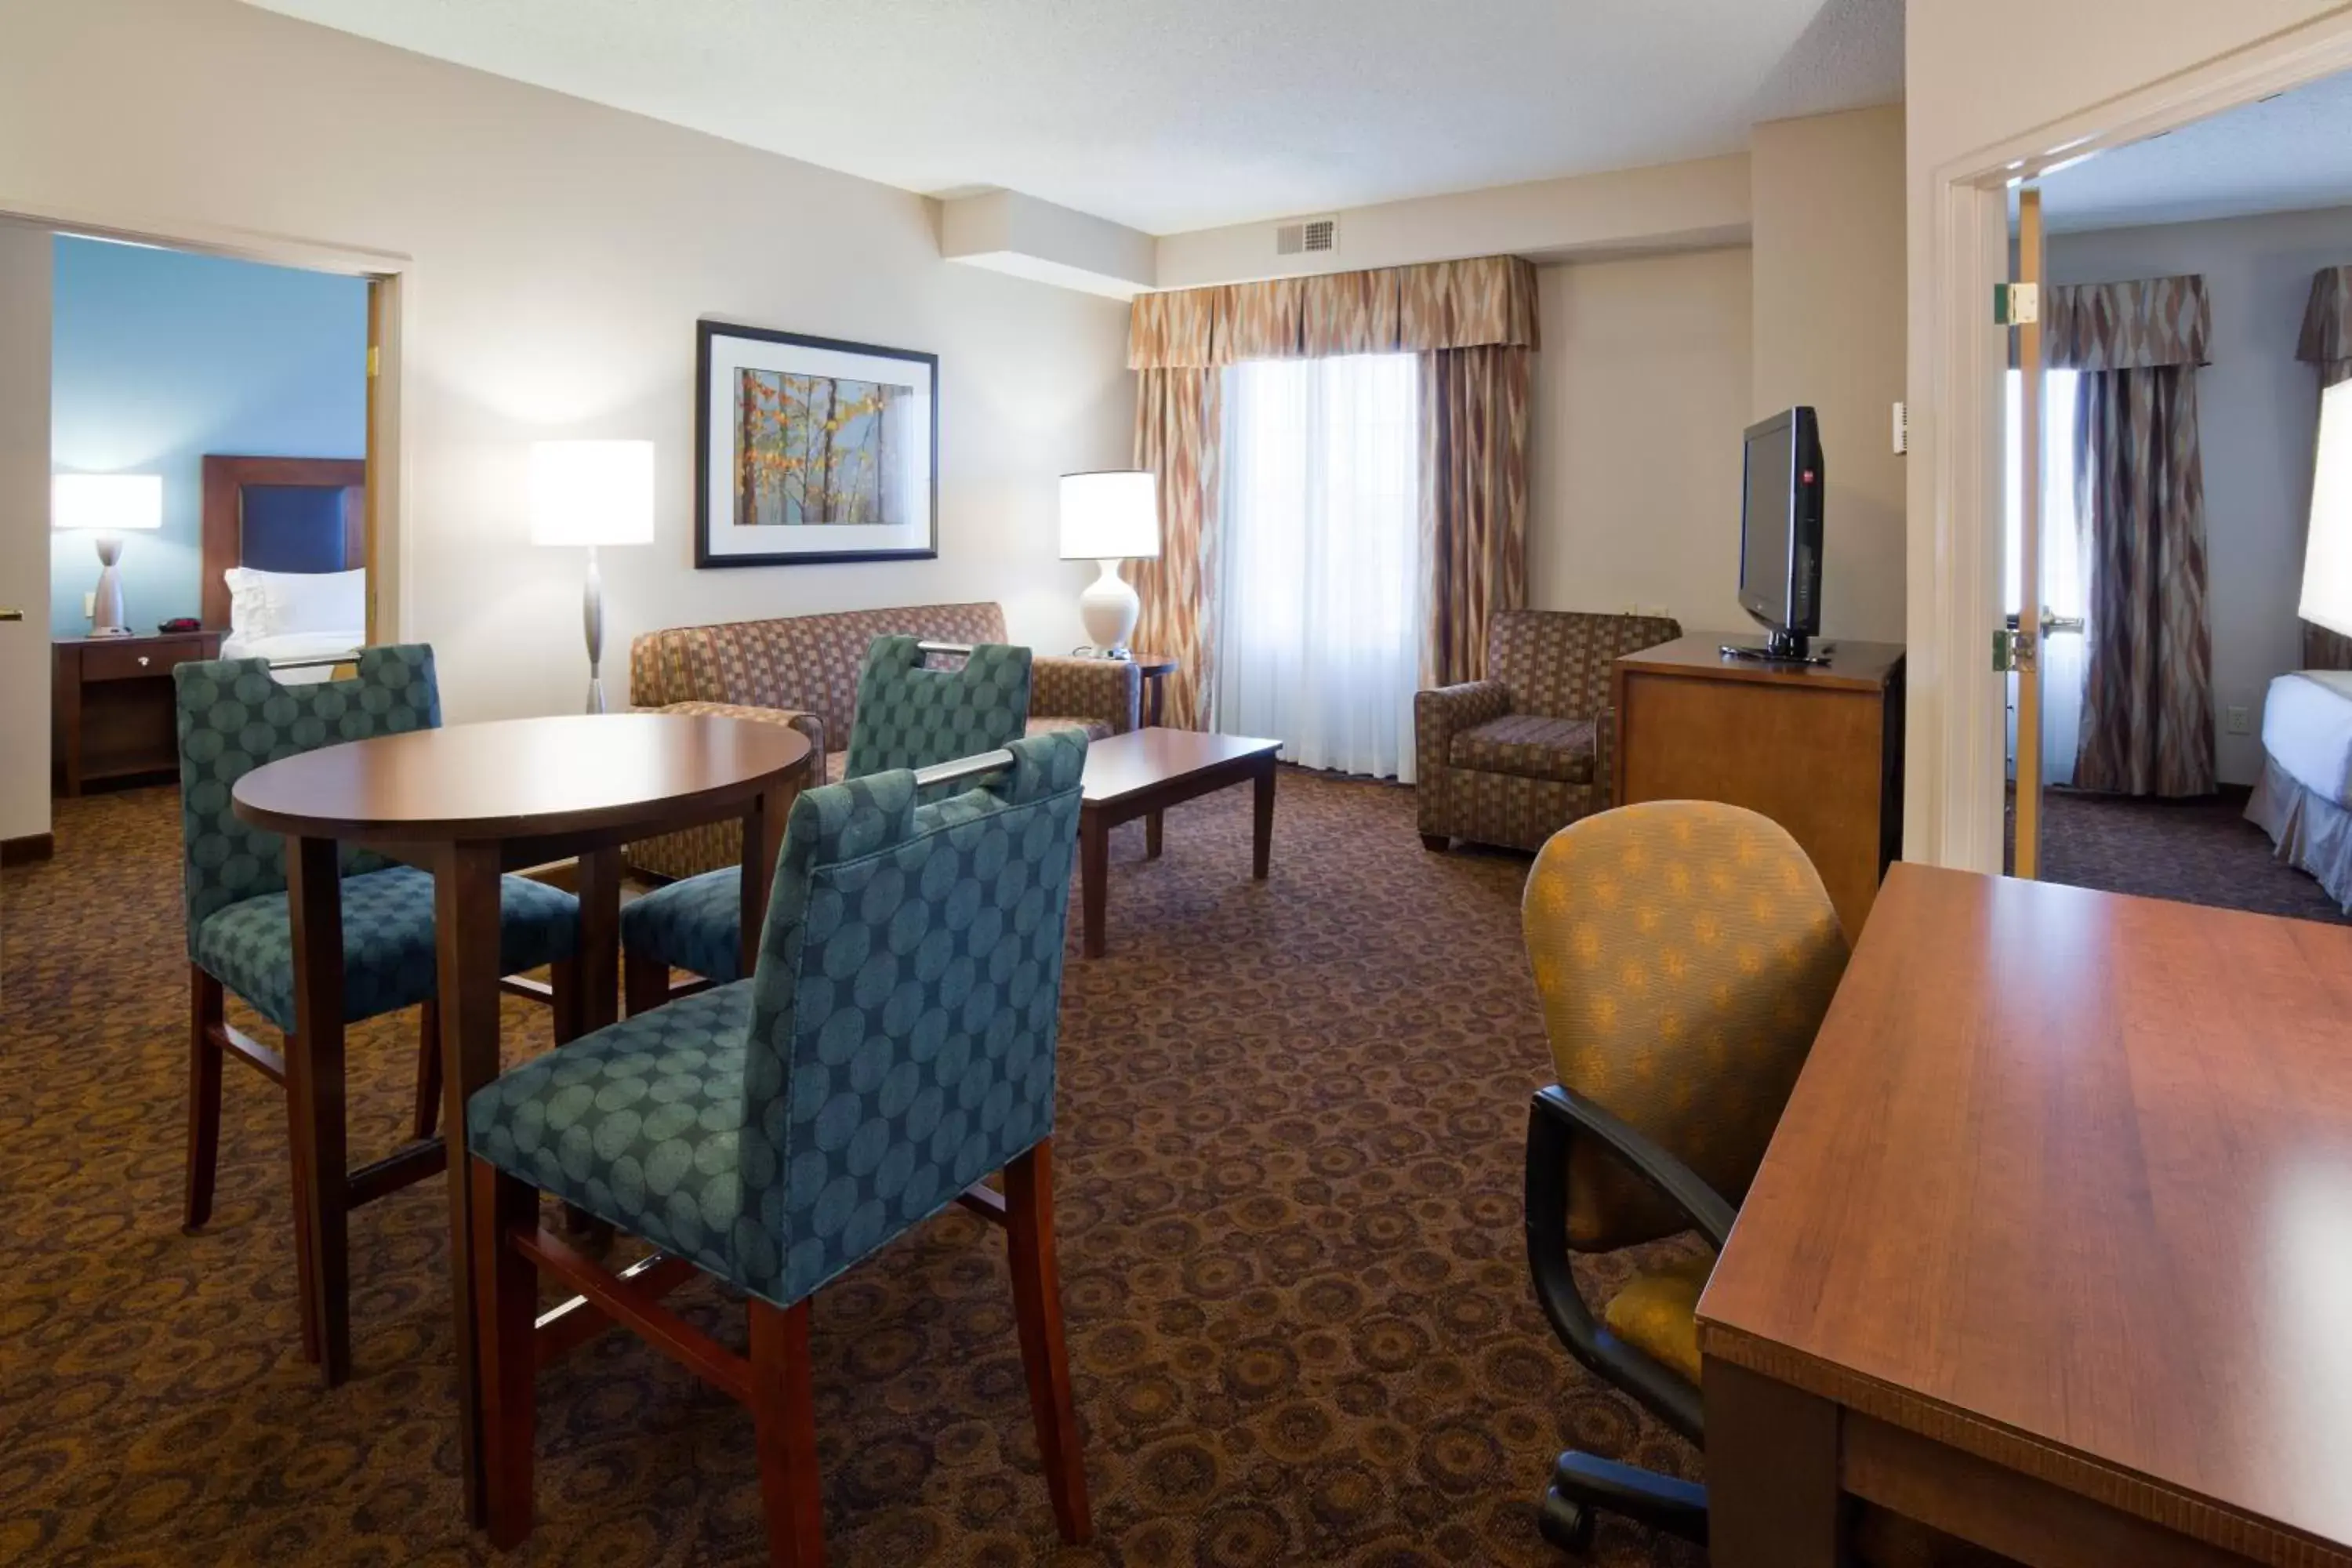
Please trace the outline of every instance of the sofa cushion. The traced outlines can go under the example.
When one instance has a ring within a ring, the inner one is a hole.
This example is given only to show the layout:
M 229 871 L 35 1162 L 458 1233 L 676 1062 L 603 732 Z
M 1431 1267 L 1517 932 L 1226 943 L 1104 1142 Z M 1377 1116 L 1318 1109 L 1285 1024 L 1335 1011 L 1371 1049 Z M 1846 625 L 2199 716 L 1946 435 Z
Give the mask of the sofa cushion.
M 1589 784 L 1592 780 L 1595 760 L 1595 736 L 1593 721 L 1511 713 L 1465 730 L 1454 736 L 1448 761 L 1456 768 L 1576 784 Z

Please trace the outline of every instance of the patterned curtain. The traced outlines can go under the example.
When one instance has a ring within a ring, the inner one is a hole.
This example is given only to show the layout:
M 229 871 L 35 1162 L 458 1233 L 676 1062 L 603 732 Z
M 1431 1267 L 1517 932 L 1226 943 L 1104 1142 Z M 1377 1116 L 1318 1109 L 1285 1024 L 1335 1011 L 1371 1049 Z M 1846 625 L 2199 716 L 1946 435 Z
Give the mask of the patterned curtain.
M 2322 390 L 2352 378 L 2352 266 L 2322 268 L 2315 276 L 2298 344 L 2297 358 L 2315 364 Z M 2352 638 L 2306 621 L 2303 625 L 2303 659 L 2305 668 L 2352 669 Z
M 2138 795 L 2184 796 L 2211 794 L 2215 786 L 2204 518 L 2195 378 L 2210 336 L 2210 307 L 2200 277 L 2181 277 L 2053 289 L 2049 315 L 2050 369 L 2078 371 L 2075 431 L 2078 505 L 2090 556 L 2088 656 L 2074 784 L 2081 789 Z
M 1173 728 L 1209 729 L 1215 656 L 1210 615 L 1216 543 L 1221 370 L 1201 367 L 1145 368 L 1139 374 L 1134 461 L 1157 474 L 1162 550 L 1158 560 L 1129 560 L 1123 568 L 1142 603 L 1132 646 L 1176 658 L 1178 667 L 1166 678 L 1162 722 Z
M 1406 352 L 1421 355 L 1423 561 L 1429 595 L 1423 661 L 1433 680 L 1469 679 L 1483 662 L 1488 616 L 1524 603 L 1528 384 L 1538 340 L 1536 270 L 1520 258 L 1489 258 L 1139 295 L 1131 314 L 1129 366 L 1139 373 L 1136 462 L 1160 472 L 1163 543 L 1160 562 L 1129 563 L 1144 605 L 1135 643 L 1184 660 L 1168 683 L 1168 723 L 1205 728 L 1213 680 L 1210 629 L 1220 422 L 1215 380 L 1222 366 L 1244 361 Z
M 1421 355 L 1421 521 L 1423 575 L 1428 604 L 1422 677 L 1425 686 L 1446 686 L 1484 677 L 1490 621 L 1495 611 L 1523 607 L 1526 596 L 1527 454 L 1532 353 L 1517 346 L 1486 346 L 1434 351 Z

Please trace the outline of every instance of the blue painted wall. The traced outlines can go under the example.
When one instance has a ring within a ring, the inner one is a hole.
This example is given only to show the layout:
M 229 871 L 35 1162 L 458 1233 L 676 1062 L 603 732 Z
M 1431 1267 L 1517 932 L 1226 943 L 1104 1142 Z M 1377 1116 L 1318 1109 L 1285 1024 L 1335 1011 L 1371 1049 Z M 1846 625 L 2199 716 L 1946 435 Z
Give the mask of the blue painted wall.
M 55 241 L 52 457 L 56 471 L 161 473 L 163 479 L 163 528 L 127 536 L 121 563 L 127 620 L 134 631 L 150 631 L 165 618 L 200 614 L 201 459 L 207 453 L 317 458 L 362 458 L 365 443 L 366 285 L 362 279 L 60 236 Z M 100 569 L 89 535 L 68 532 L 52 536 L 52 624 L 57 636 L 81 635 L 89 626 L 81 604 Z

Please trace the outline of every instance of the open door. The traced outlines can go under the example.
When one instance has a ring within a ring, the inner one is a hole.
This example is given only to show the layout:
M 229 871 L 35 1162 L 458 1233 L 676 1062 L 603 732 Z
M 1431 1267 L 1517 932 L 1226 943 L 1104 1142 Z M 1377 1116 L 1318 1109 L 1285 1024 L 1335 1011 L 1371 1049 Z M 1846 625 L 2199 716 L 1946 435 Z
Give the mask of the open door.
M 2014 823 L 2011 869 L 2019 879 L 2039 877 L 2043 764 L 2040 616 L 2023 612 L 2042 605 L 2044 357 L 2040 310 L 2044 269 L 2042 194 L 2031 184 L 2021 192 L 2016 297 L 2031 303 L 2010 312 L 2017 337 L 2020 416 L 2018 426 L 2020 483 L 2016 503 L 2019 616 L 2012 617 L 2008 633 L 2011 665 L 2015 676 Z

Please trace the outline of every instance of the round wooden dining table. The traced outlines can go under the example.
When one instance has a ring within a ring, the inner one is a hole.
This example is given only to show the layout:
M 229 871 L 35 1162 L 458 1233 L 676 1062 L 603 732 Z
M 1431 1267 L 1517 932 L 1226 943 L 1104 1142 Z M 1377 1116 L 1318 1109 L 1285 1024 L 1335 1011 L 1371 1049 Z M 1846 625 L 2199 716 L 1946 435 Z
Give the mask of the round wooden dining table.
M 811 749 L 803 735 L 782 725 L 712 716 L 636 713 L 521 719 L 443 727 L 327 746 L 257 767 L 234 785 L 234 810 L 247 823 L 284 836 L 296 977 L 297 1050 L 289 1063 L 298 1172 L 308 1215 L 311 1310 L 325 1325 L 331 1297 L 335 1318 L 325 1351 L 331 1382 L 349 1358 L 341 1115 L 305 1115 L 306 1101 L 342 1092 L 341 846 L 352 844 L 429 871 L 434 879 L 443 1115 L 452 1172 L 462 1169 L 466 1101 L 499 1073 L 500 878 L 504 872 L 577 858 L 580 922 L 571 997 L 555 996 L 559 1038 L 612 1023 L 617 1009 L 621 846 L 671 831 L 739 818 L 743 827 L 741 907 L 744 973 L 751 973 L 787 808 L 803 776 Z M 462 1463 L 468 1518 L 483 1520 L 481 1397 L 475 1343 L 471 1184 L 452 1175 L 448 1190 Z

